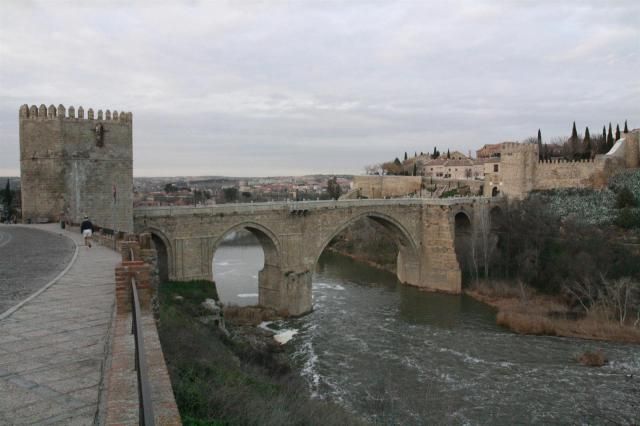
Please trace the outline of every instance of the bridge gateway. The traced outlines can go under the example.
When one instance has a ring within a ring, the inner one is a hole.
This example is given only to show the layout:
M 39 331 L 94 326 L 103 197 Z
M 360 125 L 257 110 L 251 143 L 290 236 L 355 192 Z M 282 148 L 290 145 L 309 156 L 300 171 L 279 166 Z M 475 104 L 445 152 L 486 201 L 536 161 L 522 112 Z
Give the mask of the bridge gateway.
M 204 207 L 176 207 L 138 208 L 134 210 L 134 232 L 150 232 L 159 244 L 159 260 L 166 259 L 166 265 L 159 265 L 161 272 L 165 267 L 167 278 L 179 281 L 204 279 L 213 281 L 212 262 L 215 250 L 226 234 L 233 230 L 246 229 L 254 234 L 260 242 L 265 254 L 264 268 L 259 273 L 259 304 L 294 315 L 300 315 L 312 311 L 311 280 L 318 258 L 334 237 L 357 220 L 366 217 L 376 221 L 388 229 L 398 247 L 397 274 L 401 282 L 430 290 L 457 293 L 461 292 L 461 272 L 455 249 L 456 215 L 463 211 L 473 223 L 479 209 L 490 209 L 505 202 L 500 198 L 470 197 L 466 198 L 317 201 L 278 203 L 233 204 Z

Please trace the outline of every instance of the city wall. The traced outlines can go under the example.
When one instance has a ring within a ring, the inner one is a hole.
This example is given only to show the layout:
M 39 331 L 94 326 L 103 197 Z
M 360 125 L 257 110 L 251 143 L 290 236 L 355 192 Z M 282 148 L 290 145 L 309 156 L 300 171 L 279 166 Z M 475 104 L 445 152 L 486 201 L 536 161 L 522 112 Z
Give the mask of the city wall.
M 385 176 L 368 175 L 364 176 L 354 176 L 353 181 L 353 189 L 360 192 L 360 196 L 373 199 L 400 197 L 406 195 L 420 192 L 422 181 L 422 177 L 418 176 Z
M 595 160 L 584 160 L 571 162 L 563 161 L 539 161 L 535 166 L 533 189 L 542 190 L 558 188 L 576 188 L 595 187 L 596 183 L 594 179 L 595 175 L 599 172 L 603 172 L 605 163 L 604 159 L 599 159 Z
M 620 170 L 627 168 L 637 168 L 640 164 L 640 142 L 638 138 L 640 131 L 636 129 L 622 137 L 607 154 L 597 155 L 594 159 L 573 161 L 556 160 L 540 161 L 538 157 L 538 144 L 528 144 L 510 143 L 504 145 L 500 162 L 500 174 L 492 178 L 494 186 L 507 196 L 512 198 L 523 199 L 531 190 L 544 190 L 562 188 L 601 188 L 606 185 L 608 177 Z
M 477 195 L 481 193 L 484 181 L 480 180 L 467 180 L 436 178 L 417 176 L 391 176 L 366 175 L 364 176 L 354 176 L 353 181 L 353 192 L 357 190 L 357 195 L 366 198 L 374 199 L 403 197 L 413 195 L 421 197 L 437 196 L 444 191 L 465 187 L 469 187 L 469 195 Z M 436 188 L 432 196 L 430 189 Z
M 19 112 L 20 156 L 21 165 L 22 215 L 24 221 L 58 221 L 63 217 L 70 223 L 80 223 L 84 215 L 88 215 L 96 226 L 128 232 L 133 230 L 132 114 L 99 110 L 95 116 L 93 109 L 88 109 L 86 119 L 84 109 L 80 106 L 77 111 L 72 105 L 67 111 L 64 106 L 34 106 L 23 105 Z

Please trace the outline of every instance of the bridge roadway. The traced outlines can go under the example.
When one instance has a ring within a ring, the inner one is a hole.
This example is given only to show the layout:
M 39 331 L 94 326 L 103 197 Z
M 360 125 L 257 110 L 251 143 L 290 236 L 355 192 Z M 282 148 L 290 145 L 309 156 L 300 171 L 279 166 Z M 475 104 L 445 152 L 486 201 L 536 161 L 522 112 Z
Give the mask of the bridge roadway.
M 36 225 L 29 228 L 44 229 L 70 238 L 77 247 L 77 254 L 62 275 L 45 286 L 41 293 L 37 292 L 17 309 L 11 308 L 0 316 L 0 425 L 31 424 L 87 425 L 94 424 L 98 417 L 101 385 L 115 298 L 114 269 L 121 257 L 114 251 L 95 245 L 91 248 L 83 247 L 79 232 L 61 231 L 58 225 Z
M 456 227 L 461 216 L 471 227 L 477 220 L 478 212 L 492 211 L 504 203 L 501 197 L 466 197 L 462 198 L 444 198 L 363 199 L 355 200 L 279 202 L 232 204 L 197 207 L 147 207 L 134 209 L 134 228 L 136 233 L 151 232 L 158 251 L 158 262 L 162 278 L 179 281 L 216 279 L 212 270 L 212 261 L 216 248 L 228 233 L 242 229 L 252 232 L 261 243 L 265 257 L 265 265 L 259 276 L 259 304 L 293 315 L 300 315 L 311 311 L 311 277 L 318 259 L 325 248 L 336 236 L 357 221 L 366 218 L 373 220 L 385 227 L 398 247 L 397 274 L 401 282 L 431 290 L 459 293 L 461 289 L 461 273 L 454 246 Z

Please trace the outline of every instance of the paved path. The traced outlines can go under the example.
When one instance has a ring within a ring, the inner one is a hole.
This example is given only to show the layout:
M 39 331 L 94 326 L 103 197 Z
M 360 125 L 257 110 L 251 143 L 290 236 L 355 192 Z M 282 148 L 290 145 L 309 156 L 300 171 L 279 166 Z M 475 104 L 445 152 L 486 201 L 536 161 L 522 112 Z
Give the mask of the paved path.
M 71 240 L 61 235 L 61 230 L 58 226 L 57 233 L 46 232 L 42 230 L 11 225 L 0 225 L 0 314 L 26 298 L 56 277 L 70 262 L 75 251 L 75 245 Z
M 55 283 L 5 319 L 0 320 L 0 424 L 39 424 L 92 425 L 96 419 L 99 401 L 99 393 L 114 303 L 114 268 L 120 259 L 117 253 L 94 244 L 93 248 L 79 247 L 78 256 L 66 274 Z M 81 245 L 80 233 L 63 232 Z M 43 225 L 36 228 L 62 232 L 53 225 Z

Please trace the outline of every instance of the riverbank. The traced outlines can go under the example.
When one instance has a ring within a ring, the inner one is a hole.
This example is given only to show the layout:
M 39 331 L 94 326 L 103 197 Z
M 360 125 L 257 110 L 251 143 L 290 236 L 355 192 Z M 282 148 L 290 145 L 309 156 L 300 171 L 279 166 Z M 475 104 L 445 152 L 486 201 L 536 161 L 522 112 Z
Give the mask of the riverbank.
M 208 282 L 192 282 L 188 283 L 165 283 L 160 286 L 160 301 L 158 329 L 174 392 L 183 423 L 189 425 L 290 425 L 359 424 L 359 420 L 335 404 L 311 398 L 307 385 L 290 363 L 285 347 L 274 341 L 272 332 L 251 325 L 271 314 L 254 309 L 249 312 L 238 310 L 227 319 L 227 334 L 202 318 L 209 314 L 201 304 L 207 298 L 218 300 L 215 284 Z
M 598 313 L 584 313 L 572 311 L 559 296 L 542 295 L 529 288 L 498 282 L 487 283 L 483 282 L 465 290 L 465 293 L 474 298 L 493 307 L 497 310 L 496 323 L 520 334 L 571 337 L 591 340 L 610 341 L 640 344 L 640 328 L 629 325 L 622 325 Z

